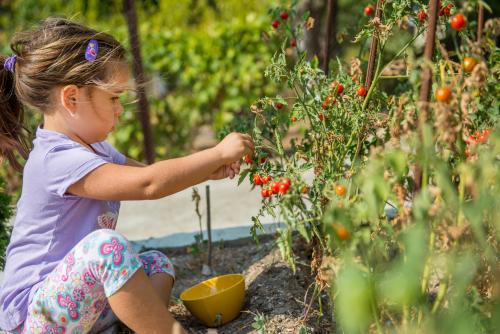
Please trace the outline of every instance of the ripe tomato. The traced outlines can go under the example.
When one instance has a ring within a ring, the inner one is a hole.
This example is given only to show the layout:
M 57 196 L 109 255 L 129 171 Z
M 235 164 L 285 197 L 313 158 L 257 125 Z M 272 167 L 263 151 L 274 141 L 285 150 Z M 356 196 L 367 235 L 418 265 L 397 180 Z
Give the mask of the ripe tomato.
M 442 103 L 448 102 L 451 97 L 451 90 L 447 87 L 441 87 L 436 90 L 436 100 L 439 102 L 444 102 Z
M 349 237 L 349 233 L 347 229 L 342 225 L 340 224 L 336 224 L 335 226 L 335 230 L 338 237 L 342 240 L 347 240 Z
M 321 112 L 319 114 L 319 118 L 322 122 L 324 119 L 324 114 L 325 113 Z
M 451 12 L 452 7 L 453 9 L 453 3 L 452 5 L 451 3 L 446 6 L 444 6 L 440 4 L 439 12 L 439 16 L 450 16 Z
M 477 61 L 475 58 L 469 57 L 465 57 L 463 61 L 462 68 L 463 66 L 464 71 L 469 73 L 472 72 L 475 67 L 477 63 Z
M 328 104 L 325 100 L 322 104 L 322 108 L 323 110 L 327 110 L 328 108 Z
M 276 109 L 280 110 L 281 109 L 285 106 L 283 104 L 278 102 L 278 103 L 275 104 Z
M 292 123 L 295 123 L 297 120 L 297 116 L 296 118 L 295 116 L 291 118 Z
M 263 184 L 266 184 L 270 182 L 271 180 L 271 176 L 268 175 L 263 177 L 262 176 L 262 180 Z
M 336 194 L 339 196 L 343 196 L 345 195 L 347 190 L 345 186 L 341 185 L 337 185 L 335 189 Z
M 452 28 L 453 29 L 459 31 L 466 26 L 466 19 L 464 15 L 460 13 L 451 18 L 450 24 Z
M 469 147 L 467 147 L 464 152 L 465 157 L 468 158 L 471 156 L 471 152 Z
M 252 164 L 252 156 L 250 154 L 246 154 L 244 158 L 246 163 L 248 164 Z
M 367 16 L 369 16 L 373 14 L 374 10 L 373 6 L 371 5 L 369 5 L 364 8 L 364 14 Z
M 427 16 L 428 16 L 426 12 L 423 9 L 421 10 L 417 13 L 418 20 L 421 22 L 423 22 L 427 20 Z
M 280 194 L 284 194 L 288 191 L 289 187 L 290 186 L 284 183 L 280 183 L 279 188 L 279 192 Z
M 292 39 L 290 42 L 290 47 L 295 48 L 297 45 L 297 43 L 295 39 Z
M 269 157 L 264 156 L 260 158 L 260 163 L 262 164 L 266 162 L 268 158 Z
M 287 20 L 289 16 L 287 12 L 285 11 L 284 11 L 280 13 L 280 16 L 282 20 Z
M 277 194 L 279 191 L 280 182 L 275 181 L 274 180 L 271 184 L 270 188 L 273 194 Z
M 262 179 L 260 175 L 259 174 L 255 174 L 253 178 L 253 183 L 256 185 L 262 185 Z
M 344 86 L 340 83 L 336 82 L 338 81 L 333 81 L 331 85 L 332 90 L 333 88 L 334 93 L 339 95 L 343 93 L 344 89 Z
M 305 186 L 303 188 L 302 186 L 301 193 L 305 194 L 309 193 L 309 187 Z
M 264 198 L 266 198 L 270 196 L 268 190 L 269 189 L 264 189 L 264 187 L 261 191 L 261 196 Z
M 281 182 L 288 185 L 289 187 L 291 184 L 291 180 L 288 178 L 284 178 Z
M 276 20 L 272 22 L 272 24 L 273 28 L 277 29 L 279 27 L 280 23 L 280 22 Z
M 367 92 L 367 91 L 366 87 L 362 86 L 358 88 L 357 93 L 358 96 L 362 97 L 366 96 Z

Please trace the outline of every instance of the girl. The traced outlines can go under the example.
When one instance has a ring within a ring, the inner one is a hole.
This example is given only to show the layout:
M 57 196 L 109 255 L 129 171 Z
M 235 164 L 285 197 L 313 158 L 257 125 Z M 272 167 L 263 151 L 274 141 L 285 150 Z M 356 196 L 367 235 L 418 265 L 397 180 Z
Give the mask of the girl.
M 125 237 L 114 231 L 121 200 L 158 199 L 209 179 L 233 178 L 239 172 L 241 156 L 253 153 L 254 145 L 249 135 L 232 133 L 214 147 L 185 157 L 162 161 L 146 166 L 125 157 L 104 140 L 116 125 L 117 118 L 123 110 L 118 98 L 129 82 L 124 48 L 111 36 L 63 19 L 49 18 L 36 30 L 15 35 L 11 45 L 14 55 L 0 59 L 0 147 L 1 154 L 16 168 L 20 168 L 15 158 L 15 151 L 26 157 L 28 148 L 23 119 L 23 105 L 43 112 L 43 123 L 38 127 L 31 151 L 24 166 L 22 195 L 17 205 L 17 213 L 7 254 L 4 278 L 0 291 L 0 328 L 15 333 L 95 333 L 107 328 L 118 318 L 137 333 L 185 333 L 180 324 L 175 321 L 167 309 L 175 274 L 170 260 L 158 251 L 136 254 Z

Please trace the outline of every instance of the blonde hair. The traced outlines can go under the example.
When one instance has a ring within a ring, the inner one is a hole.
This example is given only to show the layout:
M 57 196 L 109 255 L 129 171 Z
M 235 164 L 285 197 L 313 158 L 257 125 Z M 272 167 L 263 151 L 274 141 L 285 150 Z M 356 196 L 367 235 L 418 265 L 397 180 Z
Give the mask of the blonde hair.
M 11 48 L 17 58 L 12 70 L 3 67 L 7 56 L 0 56 L 0 157 L 7 158 L 9 162 L 18 172 L 23 168 L 16 159 L 15 152 L 20 153 L 22 157 L 26 158 L 29 150 L 29 133 L 24 124 L 24 106 L 28 106 L 43 112 L 49 112 L 50 108 L 52 88 L 71 84 L 81 87 L 86 86 L 98 86 L 106 88 L 110 85 L 109 80 L 112 70 L 111 63 L 125 63 L 125 51 L 122 45 L 113 37 L 106 33 L 97 31 L 83 25 L 61 18 L 47 18 L 37 29 L 18 33 L 11 40 Z M 92 39 L 98 42 L 98 54 L 95 61 L 89 61 L 85 59 L 85 53 L 88 43 Z

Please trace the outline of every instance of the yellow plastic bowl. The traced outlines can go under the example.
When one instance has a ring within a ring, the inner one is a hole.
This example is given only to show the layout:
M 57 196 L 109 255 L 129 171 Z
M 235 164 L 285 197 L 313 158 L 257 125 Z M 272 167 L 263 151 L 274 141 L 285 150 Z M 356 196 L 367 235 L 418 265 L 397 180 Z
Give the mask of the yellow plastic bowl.
M 185 290 L 180 297 L 187 309 L 202 323 L 208 327 L 218 327 L 232 320 L 237 317 L 244 304 L 245 290 L 245 283 L 244 276 L 240 274 L 229 274 L 227 275 L 217 276 L 202 282 Z

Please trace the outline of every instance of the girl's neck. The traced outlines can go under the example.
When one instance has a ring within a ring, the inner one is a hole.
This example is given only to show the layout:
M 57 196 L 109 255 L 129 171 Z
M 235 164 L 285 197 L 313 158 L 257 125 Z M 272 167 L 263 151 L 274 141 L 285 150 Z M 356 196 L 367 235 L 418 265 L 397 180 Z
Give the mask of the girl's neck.
M 63 124 L 59 121 L 57 117 L 52 117 L 44 113 L 44 118 L 43 129 L 60 133 L 65 135 L 72 140 L 82 145 L 91 151 L 95 153 L 95 151 L 90 144 L 87 143 L 71 131 Z

